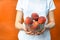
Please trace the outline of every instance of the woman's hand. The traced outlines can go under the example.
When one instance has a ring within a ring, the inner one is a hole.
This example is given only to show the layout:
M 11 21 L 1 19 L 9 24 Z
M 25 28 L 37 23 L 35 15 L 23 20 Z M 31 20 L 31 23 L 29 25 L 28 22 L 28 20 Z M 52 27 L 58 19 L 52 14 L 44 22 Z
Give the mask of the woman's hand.
M 46 29 L 46 28 L 45 26 L 41 32 L 36 32 L 35 35 L 38 35 L 43 34 Z
M 27 31 L 29 30 L 27 28 L 23 28 L 23 30 L 27 33 L 25 34 L 33 35 L 35 34 L 31 31 Z
M 26 31 L 26 34 L 33 35 L 35 34 L 31 31 Z

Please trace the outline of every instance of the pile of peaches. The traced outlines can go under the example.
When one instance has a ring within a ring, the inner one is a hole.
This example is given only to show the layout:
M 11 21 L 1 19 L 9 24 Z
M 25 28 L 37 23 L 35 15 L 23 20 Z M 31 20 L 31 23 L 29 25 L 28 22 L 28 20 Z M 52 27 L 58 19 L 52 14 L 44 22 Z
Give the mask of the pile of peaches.
M 43 16 L 38 17 L 40 16 L 36 13 L 33 13 L 32 12 L 31 17 L 26 17 L 26 19 L 24 21 L 25 25 L 28 30 L 26 31 L 30 31 L 36 33 L 37 32 L 41 32 L 43 30 L 45 21 L 46 21 L 46 18 Z

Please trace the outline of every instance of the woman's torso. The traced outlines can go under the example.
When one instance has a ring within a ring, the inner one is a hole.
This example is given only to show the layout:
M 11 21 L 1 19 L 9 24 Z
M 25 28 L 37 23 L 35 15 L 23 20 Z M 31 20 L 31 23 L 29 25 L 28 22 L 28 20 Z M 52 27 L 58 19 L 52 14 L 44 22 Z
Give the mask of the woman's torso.
M 24 0 L 23 5 L 23 11 L 24 15 L 24 19 L 25 21 L 26 17 L 29 17 L 27 16 L 31 17 L 31 14 L 34 12 L 38 13 L 40 17 L 41 16 L 47 17 L 46 18 L 45 26 L 48 22 L 48 17 L 47 19 L 48 12 L 47 1 L 45 0 Z M 29 35 L 24 32 L 25 31 L 20 31 L 18 35 L 18 37 L 22 39 L 22 40 L 41 40 L 39 39 L 44 40 L 50 40 L 50 34 L 49 30 L 46 30 L 43 34 L 39 35 Z M 25 27 L 24 23 L 23 24 Z M 26 39 L 24 39 L 24 38 L 25 38 Z

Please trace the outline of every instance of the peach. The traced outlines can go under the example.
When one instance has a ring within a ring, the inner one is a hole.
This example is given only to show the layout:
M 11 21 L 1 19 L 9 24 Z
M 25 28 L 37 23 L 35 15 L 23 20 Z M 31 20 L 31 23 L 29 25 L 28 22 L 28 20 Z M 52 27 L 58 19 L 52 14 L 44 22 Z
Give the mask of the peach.
M 39 16 L 38 15 L 37 13 L 32 13 L 31 17 L 33 18 L 31 19 L 38 21 Z
M 35 29 L 38 27 L 39 23 L 36 21 L 32 23 L 32 28 Z
M 46 18 L 42 16 L 38 18 L 38 23 L 42 24 L 45 23 L 46 19 Z
M 32 18 L 28 17 L 26 17 L 25 24 L 32 24 L 33 21 Z

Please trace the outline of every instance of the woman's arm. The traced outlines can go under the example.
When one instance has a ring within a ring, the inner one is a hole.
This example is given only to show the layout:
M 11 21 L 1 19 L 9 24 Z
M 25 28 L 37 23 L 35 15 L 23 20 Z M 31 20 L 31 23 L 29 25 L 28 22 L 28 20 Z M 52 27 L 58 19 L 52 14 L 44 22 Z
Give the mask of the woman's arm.
M 48 14 L 49 19 L 49 23 L 44 27 L 49 28 L 53 28 L 55 25 L 54 14 L 54 10 L 50 11 L 49 12 L 49 16 Z
M 26 28 L 24 27 L 22 23 L 23 23 L 23 19 L 22 21 L 23 17 L 23 12 L 21 11 L 17 11 L 16 17 L 15 26 L 17 29 L 23 30 L 28 34 L 32 34 L 32 32 L 28 32 Z
M 24 12 L 20 11 L 17 10 L 16 18 L 15 23 L 15 27 L 18 29 L 23 29 L 22 18 L 23 20 L 23 13 Z

